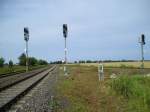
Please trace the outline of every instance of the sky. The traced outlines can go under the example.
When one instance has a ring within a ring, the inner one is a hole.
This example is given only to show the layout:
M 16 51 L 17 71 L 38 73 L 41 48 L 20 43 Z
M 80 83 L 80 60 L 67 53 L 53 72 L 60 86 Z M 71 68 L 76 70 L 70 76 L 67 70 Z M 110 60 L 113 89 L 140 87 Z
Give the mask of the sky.
M 49 61 L 64 60 L 64 40 L 62 31 L 62 27 L 63 23 L 68 24 L 67 51 L 67 55 L 68 61 L 82 60 L 86 59 L 95 60 L 107 60 L 111 59 L 114 60 L 127 59 L 140 60 L 140 45 L 138 42 L 138 38 L 142 35 L 140 34 L 145 34 L 146 38 L 146 45 L 144 45 L 144 53 L 145 59 L 150 60 L 150 7 L 150 0 L 0 0 L 0 57 L 4 57 L 6 61 L 11 60 L 18 63 L 18 56 L 25 51 L 25 45 L 23 28 L 28 27 L 30 32 L 29 47 L 29 55 Z

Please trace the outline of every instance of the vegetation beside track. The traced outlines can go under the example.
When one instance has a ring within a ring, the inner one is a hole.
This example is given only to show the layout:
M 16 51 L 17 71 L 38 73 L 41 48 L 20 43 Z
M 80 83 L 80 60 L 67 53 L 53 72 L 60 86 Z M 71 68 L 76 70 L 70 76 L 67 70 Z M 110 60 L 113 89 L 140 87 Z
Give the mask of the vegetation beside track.
M 0 75 L 3 74 L 16 73 L 21 72 L 25 72 L 26 71 L 26 67 L 24 66 L 14 65 L 13 68 L 9 69 L 11 68 L 9 66 L 5 66 L 1 68 L 0 69 Z M 45 65 L 38 65 L 36 66 L 32 66 L 28 69 L 31 70 L 41 68 L 47 66 Z
M 137 75 L 133 76 L 129 76 L 125 75 L 125 76 L 118 77 L 118 78 L 111 81 L 110 85 L 113 92 L 115 92 L 115 94 L 121 96 L 125 99 L 126 99 L 127 103 L 127 106 L 126 111 L 129 112 L 150 112 L 150 77 L 136 76 Z
M 123 69 L 105 69 L 105 76 L 107 77 L 104 82 L 99 82 L 98 79 L 97 67 L 93 66 L 70 65 L 69 65 L 67 67 L 69 70 L 69 76 L 64 76 L 62 67 L 60 67 L 60 76 L 58 79 L 57 92 L 58 94 L 56 100 L 58 100 L 57 106 L 57 110 L 64 112 L 149 112 L 150 104 L 150 78 L 141 76 L 134 74 L 141 74 L 137 71 L 132 69 L 121 72 L 120 73 L 117 79 L 112 79 L 108 78 L 112 73 L 121 71 Z M 68 106 L 58 106 L 59 105 L 66 105 Z M 64 102 L 62 104 L 59 102 Z M 126 73 L 125 77 L 124 73 Z
M 27 59 L 25 54 L 23 52 L 18 58 L 19 62 L 16 66 L 11 59 L 10 61 L 9 59 L 9 62 L 7 63 L 5 63 L 5 59 L 2 57 L 0 57 L 0 74 L 5 74 L 18 73 L 25 72 L 26 68 L 25 66 L 26 66 Z M 29 70 L 31 70 L 43 67 L 49 64 L 48 63 L 47 61 L 42 59 L 38 59 L 34 57 L 28 57 L 28 60 Z

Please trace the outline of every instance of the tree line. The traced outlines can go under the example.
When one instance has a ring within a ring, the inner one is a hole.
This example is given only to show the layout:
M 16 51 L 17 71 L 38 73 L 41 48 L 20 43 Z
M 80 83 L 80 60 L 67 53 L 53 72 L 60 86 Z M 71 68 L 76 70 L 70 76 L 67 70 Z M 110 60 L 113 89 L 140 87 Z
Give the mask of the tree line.
M 38 59 L 34 57 L 29 57 L 28 60 L 29 66 L 42 65 L 46 65 L 49 63 L 47 61 L 42 59 Z M 21 66 L 25 66 L 26 64 L 26 55 L 23 53 L 18 57 L 19 63 L 17 63 Z M 5 63 L 5 59 L 2 57 L 0 57 L 0 67 L 4 67 L 2 66 L 7 65 L 10 67 L 12 67 L 14 64 L 12 60 L 8 60 L 10 61 L 7 63 Z
M 39 59 L 39 60 L 34 57 L 29 57 L 28 60 L 28 62 L 30 66 L 41 65 L 46 65 L 49 63 L 45 60 Z M 24 66 L 26 65 L 26 59 L 27 59 L 25 54 L 24 53 L 20 55 L 18 59 L 19 59 L 19 65 Z
M 74 63 L 99 63 L 106 62 L 104 63 L 117 62 L 135 62 L 139 60 L 128 60 L 122 59 L 124 60 L 82 60 L 72 62 Z
M 105 62 L 105 63 L 110 63 L 110 62 L 137 62 L 138 60 L 125 60 L 125 59 L 122 59 L 122 60 L 79 60 L 80 61 L 68 62 L 70 64 L 74 63 L 77 64 L 77 63 L 102 63 L 102 62 Z M 53 62 L 50 62 L 50 64 L 64 64 L 62 61 L 53 61 Z M 147 60 L 147 61 L 150 61 L 150 60 Z M 146 61 L 146 60 L 145 60 Z

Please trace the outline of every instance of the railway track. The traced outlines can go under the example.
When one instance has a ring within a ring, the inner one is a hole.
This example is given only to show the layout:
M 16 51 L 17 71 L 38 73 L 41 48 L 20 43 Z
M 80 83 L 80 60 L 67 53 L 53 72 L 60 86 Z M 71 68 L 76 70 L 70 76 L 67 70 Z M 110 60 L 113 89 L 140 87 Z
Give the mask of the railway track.
M 14 79 L 19 75 L 12 76 L 10 79 L 10 77 L 6 78 L 9 80 L 9 83 L 2 84 L 0 91 L 0 112 L 4 112 L 8 110 L 9 110 L 10 107 L 22 97 L 25 95 L 33 88 L 43 79 L 47 76 L 49 72 L 53 71 L 56 67 L 57 66 L 53 66 L 51 67 L 42 69 L 33 71 L 27 74 L 21 76 L 24 78 L 20 78 L 20 77 L 16 80 Z M 2 77 L 1 82 L 5 79 L 3 78 Z M 14 78 L 12 77 L 16 77 Z
M 0 78 L 6 77 L 18 74 L 25 73 L 27 71 L 25 70 L 19 70 L 21 71 L 16 71 L 8 73 L 0 74 Z M 38 69 L 43 68 L 45 67 L 39 67 L 30 69 L 28 70 L 31 71 Z
M 4 74 L 0 74 L 0 78 L 1 78 L 9 76 L 18 74 L 26 72 L 24 71 L 26 70 L 21 70 L 21 71 L 9 73 Z
M 30 71 L 26 73 L 15 74 L 13 75 L 9 75 L 6 77 L 0 77 L 0 91 L 5 89 L 6 88 L 11 86 L 17 83 L 29 78 L 37 74 L 38 73 L 39 73 L 49 68 L 47 67 L 45 68 L 38 69 L 36 70 Z

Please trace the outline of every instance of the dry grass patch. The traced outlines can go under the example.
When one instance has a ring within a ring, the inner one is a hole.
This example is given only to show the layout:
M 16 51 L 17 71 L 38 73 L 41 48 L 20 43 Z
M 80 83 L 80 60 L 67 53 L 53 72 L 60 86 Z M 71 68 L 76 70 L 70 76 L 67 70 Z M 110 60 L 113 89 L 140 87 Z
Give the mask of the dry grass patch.
M 106 81 L 100 83 L 98 80 L 98 76 L 97 69 L 96 67 L 92 67 L 78 66 L 74 65 L 72 66 L 68 66 L 69 72 L 69 76 L 67 77 L 63 76 L 63 72 L 61 68 L 60 72 L 61 76 L 61 80 L 59 81 L 58 88 L 59 97 L 64 97 L 69 100 L 69 105 L 67 108 L 63 108 L 62 111 L 63 112 L 117 112 L 118 110 L 119 100 L 120 99 L 113 96 L 109 93 L 108 83 L 107 79 Z M 108 75 L 107 73 L 104 74 Z
M 106 62 L 108 63 L 105 62 L 103 63 L 105 67 L 121 67 L 134 68 L 139 68 L 141 66 L 141 62 Z M 82 64 L 80 65 L 91 66 L 98 66 L 98 63 L 84 63 L 86 64 Z M 145 69 L 146 68 L 150 68 L 150 61 L 145 61 L 144 64 Z

